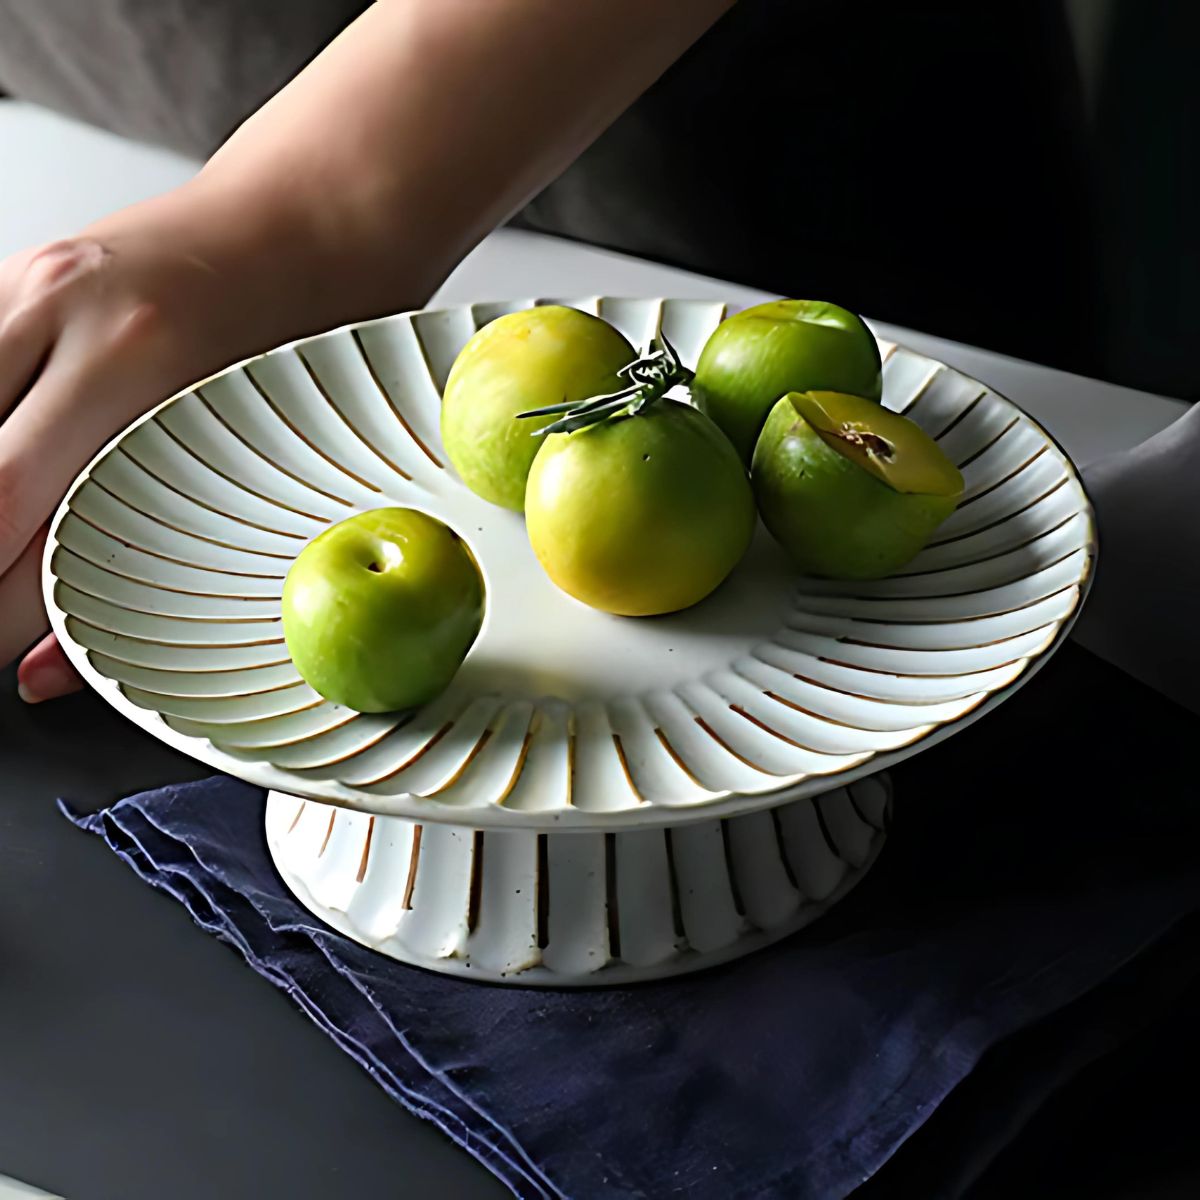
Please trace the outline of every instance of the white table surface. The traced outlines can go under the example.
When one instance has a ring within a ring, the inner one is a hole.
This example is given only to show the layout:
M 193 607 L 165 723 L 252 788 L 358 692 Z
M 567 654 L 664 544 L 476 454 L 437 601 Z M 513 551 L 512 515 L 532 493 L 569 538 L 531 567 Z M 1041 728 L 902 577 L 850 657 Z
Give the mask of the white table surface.
M 196 170 L 196 163 L 162 151 L 139 146 L 16 102 L 0 100 L 0 257 L 31 244 L 70 234 L 98 216 L 183 182 Z M 448 279 L 435 298 L 446 303 L 516 296 L 566 296 L 594 294 L 714 297 L 747 304 L 764 295 L 748 288 L 604 251 L 516 231 L 498 231 L 485 240 Z M 939 358 L 984 381 L 1025 407 L 1052 431 L 1081 465 L 1136 443 L 1165 426 L 1187 406 L 1179 402 L 1080 377 L 909 330 L 880 325 L 879 333 Z M 42 1194 L 0 1176 L 0 1197 Z
M 194 162 L 166 152 L 139 146 L 20 103 L 0 101 L 0 257 L 29 244 L 72 233 L 100 215 L 185 181 L 196 169 Z M 567 241 L 503 229 L 489 236 L 448 279 L 434 300 L 450 303 L 519 296 L 652 295 L 725 299 L 748 304 L 766 295 L 756 290 Z M 1106 454 L 1136 444 L 1166 425 L 1186 408 L 1184 403 L 1096 381 L 894 326 L 879 325 L 879 333 L 945 361 L 1007 395 L 1044 423 L 1082 467 Z
M 0 1200 L 64 1200 L 58 1197 L 32 1186 L 0 1175 Z

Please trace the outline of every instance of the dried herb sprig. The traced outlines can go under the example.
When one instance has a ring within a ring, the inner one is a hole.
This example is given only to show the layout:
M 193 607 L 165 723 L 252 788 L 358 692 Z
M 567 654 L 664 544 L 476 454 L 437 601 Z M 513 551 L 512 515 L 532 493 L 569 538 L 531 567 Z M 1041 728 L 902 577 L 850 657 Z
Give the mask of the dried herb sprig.
M 694 374 L 685 367 L 668 339 L 660 332 L 649 343 L 641 356 L 618 370 L 618 376 L 628 381 L 626 386 L 614 392 L 577 401 L 569 401 L 517 414 L 519 419 L 557 415 L 561 418 L 537 431 L 536 435 L 555 433 L 573 433 L 618 415 L 636 416 L 661 399 L 674 387 L 689 384 Z

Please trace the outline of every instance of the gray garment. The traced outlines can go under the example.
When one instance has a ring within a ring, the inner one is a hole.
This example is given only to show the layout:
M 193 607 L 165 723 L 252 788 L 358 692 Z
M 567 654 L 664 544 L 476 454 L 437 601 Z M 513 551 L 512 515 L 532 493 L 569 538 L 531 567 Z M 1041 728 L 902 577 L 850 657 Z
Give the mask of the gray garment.
M 292 77 L 332 38 L 369 5 L 369 0 L 57 0 L 0 0 L 0 89 L 139 140 L 164 145 L 196 157 L 206 157 L 244 119 Z

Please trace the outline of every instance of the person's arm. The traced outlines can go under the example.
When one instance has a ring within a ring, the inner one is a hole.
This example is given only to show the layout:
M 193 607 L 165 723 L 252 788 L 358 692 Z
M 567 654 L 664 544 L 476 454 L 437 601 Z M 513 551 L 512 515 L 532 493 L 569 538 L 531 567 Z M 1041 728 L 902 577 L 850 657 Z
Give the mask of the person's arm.
M 231 362 L 296 336 L 423 303 L 469 248 L 553 178 L 732 4 L 729 0 L 379 0 L 231 137 L 191 183 L 104 219 L 74 238 L 20 254 L 0 264 L 0 417 L 0 580 L 0 665 L 11 660 L 47 627 L 36 584 L 41 531 L 70 480 L 109 436 L 169 393 Z M 19 678 L 28 699 L 46 699 L 75 685 L 62 653 L 48 638 L 24 661 Z

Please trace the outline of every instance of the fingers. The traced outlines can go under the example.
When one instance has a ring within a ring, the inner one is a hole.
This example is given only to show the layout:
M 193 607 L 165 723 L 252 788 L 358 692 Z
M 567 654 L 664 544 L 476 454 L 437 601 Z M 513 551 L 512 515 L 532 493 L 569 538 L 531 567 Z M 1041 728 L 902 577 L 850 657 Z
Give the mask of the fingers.
M 53 636 L 44 636 L 49 627 L 43 604 L 41 586 L 41 565 L 47 531 L 43 528 L 38 530 L 12 567 L 0 580 L 0 667 L 6 665 L 37 641 L 37 645 L 24 658 L 18 672 L 18 685 L 22 698 L 33 704 L 76 691 L 83 685 Z
M 47 520 L 81 468 L 128 419 L 129 398 L 141 394 L 143 382 L 131 374 L 118 380 L 122 365 L 87 351 L 73 354 L 69 339 L 60 338 L 35 383 L 0 427 L 0 572 L 5 572 L 14 564 L 37 529 Z
M 79 689 L 82 684 L 53 636 L 45 636 L 49 626 L 42 599 L 41 566 L 48 529 L 42 527 L 36 531 L 9 571 L 0 578 L 0 667 L 5 666 L 36 642 L 39 643 L 24 658 L 18 672 L 18 685 L 22 698 L 31 703 L 41 702 Z
M 32 382 L 48 352 L 53 338 L 53 321 L 49 306 L 37 304 L 19 304 L 0 309 L 0 418 L 11 409 Z
M 42 599 L 40 580 L 41 559 L 46 538 L 46 529 L 40 529 L 12 567 L 0 580 L 0 667 L 5 666 L 29 648 L 49 627 Z
M 84 684 L 70 664 L 54 636 L 49 634 L 23 659 L 18 672 L 18 686 L 21 697 L 28 703 L 39 703 L 59 697 L 81 689 Z
M 0 266 L 0 416 L 12 408 L 31 383 L 52 347 L 60 320 L 58 302 L 75 277 L 96 259 L 96 254 L 84 245 L 67 241 L 52 244 L 9 257 Z
M 143 347 L 126 329 L 139 306 L 112 294 L 106 266 L 109 257 L 104 248 L 86 239 L 72 239 L 19 255 L 0 265 L 0 574 L 10 569 L 80 467 L 112 432 L 113 407 L 105 393 L 123 398 L 136 388 Z M 125 367 L 127 388 L 119 387 L 118 364 Z M 135 319 L 132 334 L 139 333 Z

